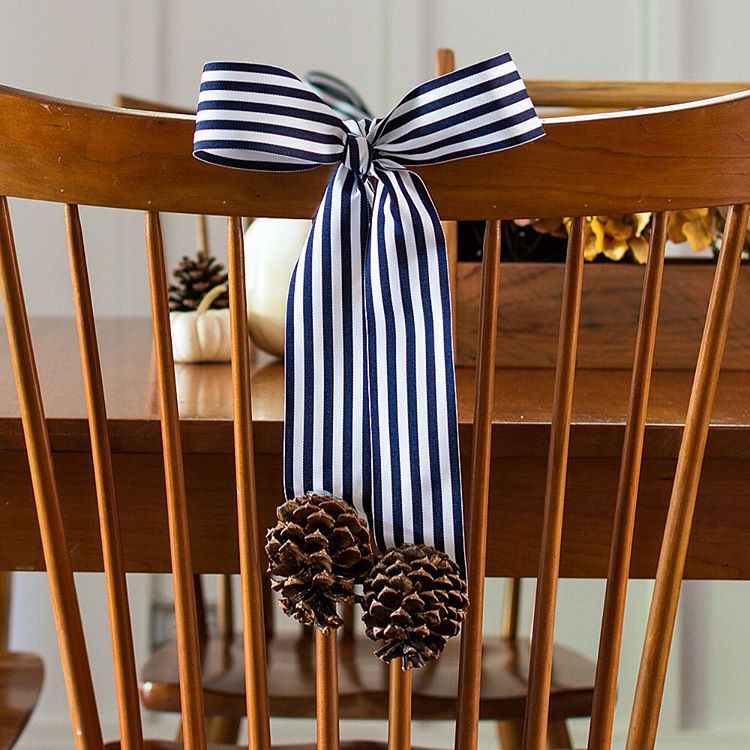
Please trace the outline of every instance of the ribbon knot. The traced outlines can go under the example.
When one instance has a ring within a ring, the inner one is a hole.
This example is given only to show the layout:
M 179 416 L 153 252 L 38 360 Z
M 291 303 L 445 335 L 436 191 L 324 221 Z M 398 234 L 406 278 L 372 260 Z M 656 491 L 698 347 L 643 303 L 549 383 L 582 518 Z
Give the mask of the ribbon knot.
M 349 128 L 346 138 L 342 160 L 345 167 L 355 172 L 364 179 L 372 173 L 374 158 L 374 149 L 367 136 L 372 121 L 363 119 L 358 121 L 346 121 L 345 125 Z
M 326 492 L 351 503 L 366 516 L 380 550 L 407 543 L 432 545 L 452 556 L 464 568 L 463 520 L 449 282 L 445 242 L 439 217 L 423 181 L 409 167 L 495 152 L 542 137 L 543 129 L 510 55 L 506 53 L 429 81 L 412 90 L 385 118 L 345 120 L 325 102 L 332 90 L 326 85 L 319 95 L 289 71 L 269 65 L 215 62 L 204 65 L 193 149 L 197 159 L 241 169 L 289 172 L 336 164 L 314 219 L 310 234 L 291 277 L 286 317 L 284 485 L 287 497 Z M 348 113 L 358 108 L 350 91 Z

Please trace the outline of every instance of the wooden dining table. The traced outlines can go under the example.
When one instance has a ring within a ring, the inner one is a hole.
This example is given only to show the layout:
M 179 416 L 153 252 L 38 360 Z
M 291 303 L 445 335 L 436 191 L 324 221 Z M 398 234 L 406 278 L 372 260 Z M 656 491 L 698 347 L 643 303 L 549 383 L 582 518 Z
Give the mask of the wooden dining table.
M 98 328 L 127 570 L 137 572 L 167 572 L 170 568 L 159 419 L 150 328 L 146 318 L 100 320 Z M 536 576 L 542 520 L 554 371 L 547 368 L 507 368 L 497 370 L 494 406 L 488 558 L 489 576 Z M 562 576 L 605 577 L 630 378 L 629 370 L 579 369 L 576 383 L 563 537 Z M 176 368 L 194 569 L 200 573 L 238 571 L 230 378 L 229 364 L 185 364 Z M 688 579 L 750 579 L 750 372 L 722 372 L 710 432 L 686 570 Z M 76 571 L 96 571 L 102 568 L 92 465 L 75 330 L 72 319 L 33 319 L 32 330 L 71 557 Z M 690 371 L 660 370 L 654 373 L 645 443 L 631 573 L 634 578 L 654 575 L 691 383 Z M 23 437 L 5 336 L 0 337 L 0 570 L 44 570 L 44 566 Z M 252 388 L 257 490 L 262 529 L 273 523 L 275 508 L 282 500 L 283 363 L 254 351 Z M 474 395 L 474 369 L 457 368 L 457 385 L 461 448 L 466 484 Z

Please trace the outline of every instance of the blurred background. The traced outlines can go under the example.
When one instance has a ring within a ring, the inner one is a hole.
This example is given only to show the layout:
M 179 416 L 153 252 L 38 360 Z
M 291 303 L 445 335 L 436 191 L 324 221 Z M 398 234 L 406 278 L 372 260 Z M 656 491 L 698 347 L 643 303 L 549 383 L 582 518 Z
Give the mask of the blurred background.
M 750 80 L 750 4 L 745 0 L 525 0 L 516 3 L 485 0 L 458 3 L 445 0 L 325 0 L 272 3 L 249 0 L 199 2 L 192 0 L 71 0 L 57 4 L 38 0 L 3 0 L 0 33 L 0 84 L 108 106 L 118 91 L 188 107 L 195 105 L 202 62 L 219 58 L 275 63 L 300 74 L 314 68 L 332 73 L 355 85 L 375 113 L 385 113 L 410 87 L 432 76 L 435 47 L 453 47 L 460 66 L 510 49 L 524 78 Z M 750 641 L 750 600 L 747 583 L 685 583 L 660 733 L 665 747 L 704 748 L 750 746 Z M 148 305 L 141 216 L 88 208 L 84 221 L 97 314 L 104 316 L 147 315 Z M 16 574 L 15 601 L 11 647 L 42 652 L 48 665 L 44 699 L 19 747 L 69 747 L 69 725 L 45 579 L 40 574 Z M 30 312 L 35 315 L 72 315 L 61 206 L 32 207 L 18 200 L 12 207 L 17 244 L 27 285 Z M 560 587 L 557 641 L 595 655 L 603 587 L 599 582 L 567 581 Z M 104 586 L 99 576 L 80 575 L 79 584 L 91 642 L 95 676 L 105 698 L 101 707 L 107 738 L 115 734 L 115 716 L 108 637 L 103 620 Z M 140 661 L 168 626 L 169 581 L 159 577 L 132 577 L 132 610 L 143 617 L 134 623 Z M 619 702 L 620 716 L 628 714 L 650 591 L 649 582 L 631 584 Z M 165 226 L 169 266 L 195 249 L 192 221 L 169 216 Z M 275 741 L 314 738 L 310 722 L 274 724 Z M 452 743 L 452 729 L 417 725 L 413 742 Z M 498 633 L 501 581 L 488 596 L 487 629 Z M 167 718 L 148 716 L 148 729 L 167 736 L 173 731 Z M 212 220 L 212 247 L 221 256 L 222 222 Z M 493 729 L 488 725 L 482 739 L 484 747 L 496 747 Z M 585 735 L 585 724 L 572 726 L 579 743 Z M 528 619 L 532 590 L 528 587 L 524 610 Z M 345 725 L 344 738 L 355 731 Z

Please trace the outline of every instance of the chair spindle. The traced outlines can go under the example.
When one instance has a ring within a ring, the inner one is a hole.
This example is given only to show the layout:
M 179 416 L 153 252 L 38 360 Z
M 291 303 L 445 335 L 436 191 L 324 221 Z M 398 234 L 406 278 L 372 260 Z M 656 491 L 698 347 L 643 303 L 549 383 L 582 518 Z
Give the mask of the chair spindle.
M 517 638 L 521 595 L 520 580 L 516 578 L 511 578 L 506 581 L 505 585 L 501 634 L 502 639 L 511 640 Z
M 454 310 L 457 303 L 456 297 L 458 250 L 458 221 L 442 221 L 441 224 L 445 238 L 449 280 L 451 297 Z M 455 70 L 455 55 L 453 50 L 448 48 L 438 48 L 436 52 L 435 65 L 435 76 L 442 76 Z M 457 323 L 455 314 L 452 319 L 453 337 L 456 342 Z
M 68 252 L 85 397 L 87 409 L 99 519 L 105 579 L 108 601 L 115 685 L 116 689 L 121 743 L 124 750 L 142 750 L 143 741 L 133 641 L 120 526 L 107 421 L 106 405 L 84 242 L 78 207 L 66 203 L 65 210 Z
M 234 632 L 234 620 L 232 586 L 232 579 L 230 575 L 225 574 L 221 574 L 216 577 L 217 596 L 216 600 L 217 620 L 217 628 L 223 639 L 227 641 L 233 640 Z
M 577 217 L 572 220 L 568 242 L 563 291 L 552 416 L 539 567 L 535 600 L 524 733 L 524 750 L 546 750 L 552 663 L 555 614 L 567 472 L 568 452 L 572 411 L 584 260 L 584 218 Z
M 227 226 L 227 251 L 228 265 L 231 337 L 231 365 L 235 466 L 236 479 L 244 662 L 247 706 L 248 750 L 267 750 L 270 746 L 270 727 L 268 699 L 263 584 L 256 492 L 253 436 L 249 344 L 247 325 L 244 243 L 241 220 L 230 216 Z
M 275 619 L 274 616 L 276 604 L 270 582 L 268 578 L 262 576 L 262 590 L 263 614 L 266 636 L 269 638 L 273 636 L 274 632 Z
M 146 212 L 146 240 L 151 298 L 152 328 L 156 362 L 157 389 L 159 397 L 165 480 L 173 585 L 183 733 L 185 750 L 206 750 L 205 719 L 201 677 L 200 646 L 194 585 L 180 432 L 170 328 L 166 271 L 159 215 L 155 212 Z
M 206 215 L 198 215 L 195 217 L 196 227 L 196 240 L 198 255 L 201 256 L 207 256 L 209 253 L 209 244 L 208 221 Z
M 0 572 L 0 654 L 8 650 L 9 646 L 10 631 L 10 610 L 12 591 L 12 573 L 8 572 Z
M 338 668 L 337 649 L 337 635 L 336 630 L 331 630 L 325 633 L 316 627 L 315 632 L 316 692 L 316 728 L 317 750 L 339 750 Z
M 464 750 L 472 750 L 477 747 L 482 647 L 482 629 L 486 557 L 492 418 L 494 391 L 501 242 L 501 221 L 487 221 L 483 251 L 478 352 L 475 386 L 475 401 L 472 437 L 471 482 L 468 495 L 467 554 L 469 607 L 462 627 L 460 656 L 455 747 Z
M 400 659 L 394 659 L 389 662 L 389 713 L 388 736 L 388 750 L 411 750 L 412 692 L 412 670 L 403 670 Z

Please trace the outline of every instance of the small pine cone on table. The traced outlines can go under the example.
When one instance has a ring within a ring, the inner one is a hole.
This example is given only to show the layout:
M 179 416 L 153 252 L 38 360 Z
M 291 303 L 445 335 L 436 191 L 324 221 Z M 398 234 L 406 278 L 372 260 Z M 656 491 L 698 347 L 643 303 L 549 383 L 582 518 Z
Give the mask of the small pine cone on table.
M 351 505 L 330 495 L 309 494 L 305 496 L 288 500 L 277 509 L 278 523 L 266 534 L 266 550 L 269 560 L 268 572 L 272 578 L 272 588 L 280 594 L 280 605 L 284 613 L 305 625 L 315 626 L 325 632 L 340 626 L 342 621 L 337 612 L 337 603 L 355 604 L 360 600 L 355 591 L 355 584 L 362 583 L 370 570 L 373 560 L 369 533 L 366 522 Z
M 468 606 L 467 588 L 456 564 L 448 555 L 428 545 L 413 545 L 407 544 L 387 551 L 374 565 L 364 587 L 363 620 L 368 637 L 383 644 L 374 653 L 383 660 L 401 659 L 403 669 L 418 668 L 439 656 L 450 638 L 458 634 Z
M 196 259 L 184 255 L 177 268 L 173 271 L 173 275 L 178 283 L 169 286 L 169 303 L 170 311 L 174 312 L 179 311 L 188 312 L 196 310 L 204 296 L 214 287 L 227 283 L 228 277 L 223 265 L 218 262 L 216 258 L 205 253 L 199 253 Z M 212 302 L 212 307 L 216 309 L 223 309 L 228 307 L 228 295 L 225 291 Z

